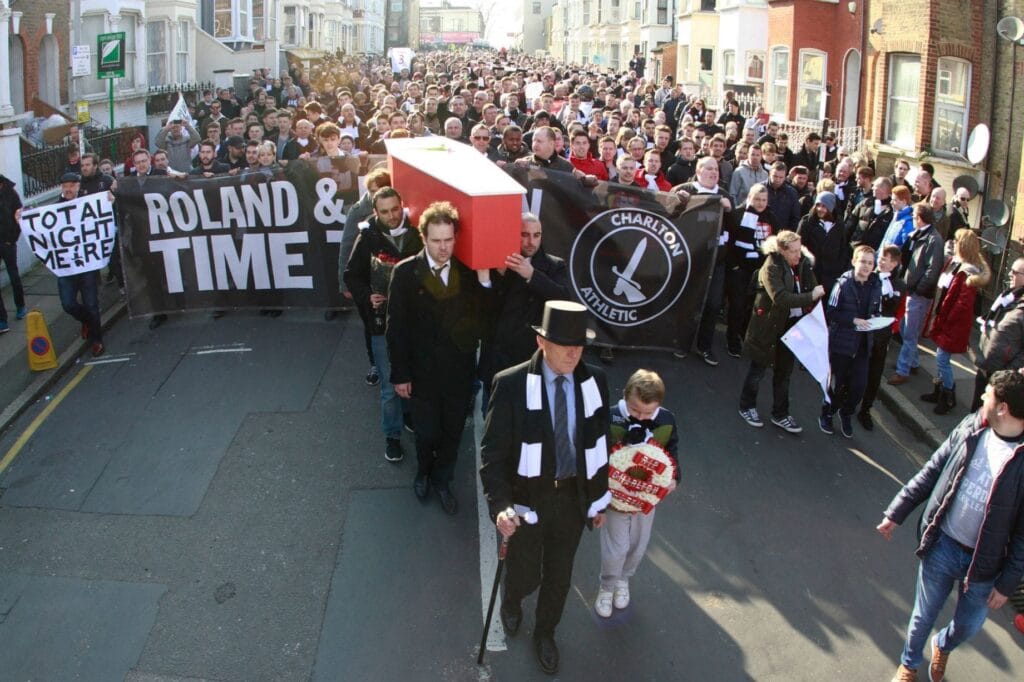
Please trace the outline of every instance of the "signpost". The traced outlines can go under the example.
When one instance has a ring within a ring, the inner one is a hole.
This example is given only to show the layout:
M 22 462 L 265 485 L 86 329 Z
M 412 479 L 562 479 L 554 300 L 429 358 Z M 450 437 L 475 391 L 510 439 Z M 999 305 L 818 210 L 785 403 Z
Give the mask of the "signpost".
M 114 129 L 114 78 L 124 78 L 125 72 L 125 32 L 117 32 L 98 35 L 98 79 L 108 79 L 110 129 Z

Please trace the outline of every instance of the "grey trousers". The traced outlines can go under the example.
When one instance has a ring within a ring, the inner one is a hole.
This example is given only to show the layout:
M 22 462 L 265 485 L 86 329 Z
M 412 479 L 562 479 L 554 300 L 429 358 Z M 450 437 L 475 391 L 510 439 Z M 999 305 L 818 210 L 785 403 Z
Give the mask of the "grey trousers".
M 628 581 L 635 573 L 645 554 L 649 541 L 656 509 L 645 515 L 640 513 L 632 514 L 622 513 L 609 508 L 606 512 L 606 520 L 601 529 L 601 572 L 600 589 L 612 592 L 617 581 Z

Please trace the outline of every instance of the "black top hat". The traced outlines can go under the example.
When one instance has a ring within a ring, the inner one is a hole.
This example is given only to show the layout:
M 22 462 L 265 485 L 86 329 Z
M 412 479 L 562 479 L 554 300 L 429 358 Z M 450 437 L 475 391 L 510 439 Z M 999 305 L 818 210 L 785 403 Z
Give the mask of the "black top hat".
M 596 336 L 595 332 L 587 327 L 588 317 L 587 307 L 575 302 L 560 300 L 546 302 L 543 315 L 542 325 L 532 327 L 539 335 L 556 344 L 567 346 L 579 346 L 586 345 L 592 342 Z

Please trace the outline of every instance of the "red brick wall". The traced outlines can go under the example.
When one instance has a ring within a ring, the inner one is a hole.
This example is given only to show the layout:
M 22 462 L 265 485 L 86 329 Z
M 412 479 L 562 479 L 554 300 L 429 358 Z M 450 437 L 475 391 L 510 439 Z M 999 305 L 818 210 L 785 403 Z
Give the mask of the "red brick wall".
M 11 74 L 11 78 L 23 78 L 25 83 L 26 111 L 30 108 L 39 91 L 39 50 L 46 32 L 45 14 L 52 13 L 56 15 L 53 20 L 53 37 L 57 40 L 59 55 L 58 68 L 61 102 L 48 102 L 55 107 L 68 101 L 68 81 L 70 58 L 70 50 L 68 44 L 70 33 L 70 4 L 65 0 L 34 0 L 28 3 L 17 3 L 14 8 L 24 12 L 20 22 L 19 36 L 23 42 L 25 74 Z
M 983 32 L 985 1 L 981 0 L 871 0 L 867 25 L 872 26 L 881 19 L 882 33 L 868 35 L 869 48 L 866 62 L 868 76 L 864 90 L 864 105 L 868 125 L 865 132 L 867 139 L 884 143 L 888 86 L 888 57 L 893 52 L 906 52 L 921 55 L 921 68 L 917 129 L 915 137 L 915 150 L 921 150 L 931 145 L 934 119 L 935 91 L 938 58 L 948 56 L 962 58 L 972 63 L 972 71 L 968 127 L 978 123 L 979 99 L 982 95 L 982 47 L 980 38 Z
M 829 94 L 826 105 L 826 118 L 841 119 L 844 73 L 846 56 L 849 50 L 861 48 L 863 0 L 859 0 L 856 13 L 850 14 L 845 1 L 836 4 L 817 1 L 799 2 L 794 5 L 795 11 L 794 17 L 793 68 L 791 82 L 791 112 L 797 112 L 797 88 L 799 80 L 799 53 L 801 49 L 820 50 L 828 55 L 826 62 L 826 88 Z

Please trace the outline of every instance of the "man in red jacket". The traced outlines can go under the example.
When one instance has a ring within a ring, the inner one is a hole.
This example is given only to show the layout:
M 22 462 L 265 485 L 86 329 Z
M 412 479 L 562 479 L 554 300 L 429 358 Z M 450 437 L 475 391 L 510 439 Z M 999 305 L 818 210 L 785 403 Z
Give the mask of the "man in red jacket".
M 590 141 L 587 131 L 581 128 L 574 128 L 571 134 L 570 146 L 571 154 L 569 160 L 573 167 L 581 171 L 588 176 L 592 176 L 598 180 L 608 181 L 608 171 L 603 163 L 591 155 L 590 148 Z

